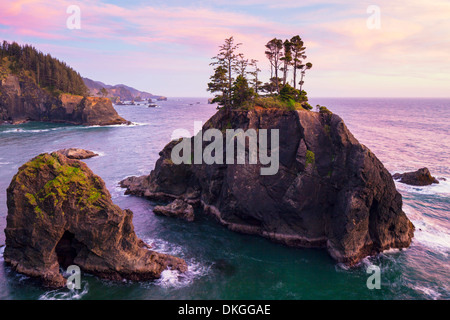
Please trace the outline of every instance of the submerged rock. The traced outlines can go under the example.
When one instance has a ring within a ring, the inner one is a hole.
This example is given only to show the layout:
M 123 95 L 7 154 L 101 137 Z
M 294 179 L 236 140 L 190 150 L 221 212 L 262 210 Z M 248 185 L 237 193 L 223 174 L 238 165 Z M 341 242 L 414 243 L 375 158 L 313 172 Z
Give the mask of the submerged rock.
M 158 206 L 154 207 L 153 212 L 156 214 L 172 217 L 178 217 L 184 219 L 188 221 L 194 221 L 194 211 L 193 206 L 180 199 L 177 199 L 165 206 Z
M 79 160 L 92 158 L 93 157 L 98 156 L 98 154 L 91 151 L 77 148 L 70 148 L 66 149 L 62 149 L 55 152 L 57 152 L 65 156 L 70 159 L 75 159 Z
M 226 275 L 227 276 L 231 276 L 235 274 L 236 274 L 237 270 L 236 266 L 235 266 L 230 262 L 225 259 L 220 259 L 216 261 L 213 263 L 212 268 L 218 272 Z
M 439 183 L 439 182 L 436 178 L 432 176 L 428 168 L 425 167 L 413 172 L 406 172 L 402 174 L 398 173 L 394 173 L 393 177 L 395 180 L 399 180 L 399 182 L 404 183 L 410 185 L 419 186 L 423 186 L 430 185 L 434 183 Z
M 326 247 L 331 256 L 338 261 L 351 265 L 356 263 L 366 256 L 378 253 L 389 248 L 404 248 L 410 245 L 414 227 L 402 210 L 402 199 L 389 172 L 371 151 L 355 139 L 339 116 L 302 110 L 294 111 L 256 108 L 248 111 L 232 111 L 220 110 L 203 126 L 203 130 L 215 128 L 223 132 L 227 129 L 279 129 L 279 171 L 274 175 L 260 175 L 262 165 L 216 164 L 187 164 L 175 165 L 171 159 L 172 149 L 181 141 L 171 141 L 160 153 L 160 157 L 150 175 L 125 179 L 120 185 L 127 188 L 127 193 L 143 196 L 153 200 L 184 199 L 193 203 L 197 200 L 205 211 L 215 216 L 220 223 L 235 231 L 251 234 L 257 234 L 277 242 L 296 247 Z M 203 149 L 208 144 L 203 141 Z
M 47 287 L 63 287 L 66 282 L 60 272 L 60 267 L 65 268 L 70 265 L 78 265 L 81 270 L 106 279 L 117 280 L 127 279 L 134 280 L 146 280 L 158 278 L 165 269 L 170 268 L 181 271 L 187 271 L 187 265 L 182 259 L 148 250 L 143 241 L 136 236 L 132 220 L 133 213 L 129 210 L 122 210 L 112 203 L 110 195 L 101 178 L 93 174 L 86 164 L 77 160 L 71 160 L 59 153 L 39 155 L 22 166 L 14 177 L 7 191 L 7 203 L 8 207 L 7 226 L 5 230 L 6 246 L 4 253 L 5 262 L 11 265 L 18 272 L 41 279 Z

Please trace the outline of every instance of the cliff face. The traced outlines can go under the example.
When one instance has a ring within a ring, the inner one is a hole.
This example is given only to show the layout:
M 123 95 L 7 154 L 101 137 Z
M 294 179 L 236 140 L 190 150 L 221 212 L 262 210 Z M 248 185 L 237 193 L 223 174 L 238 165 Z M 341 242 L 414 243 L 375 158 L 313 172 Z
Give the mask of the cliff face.
M 7 226 L 5 230 L 6 246 L 4 253 L 5 262 L 11 265 L 18 272 L 41 279 L 47 287 L 65 287 L 65 281 L 58 268 L 76 264 L 83 271 L 111 280 L 145 280 L 158 278 L 165 269 L 170 268 L 182 271 L 187 271 L 187 265 L 182 259 L 148 250 L 143 242 L 135 234 L 132 219 L 133 213 L 129 210 L 122 210 L 112 203 L 110 195 L 101 178 L 93 174 L 86 164 L 77 160 L 71 160 L 59 153 L 40 155 L 22 166 L 14 177 L 7 191 L 7 203 L 8 207 Z
M 187 164 L 175 165 L 171 160 L 171 150 L 179 142 L 171 142 L 162 151 L 154 169 L 148 176 L 126 178 L 121 184 L 129 193 L 159 200 L 182 199 L 190 203 L 198 203 L 208 212 L 216 216 L 219 222 L 236 231 L 260 235 L 289 246 L 306 247 L 326 247 L 334 259 L 351 265 L 368 255 L 375 254 L 387 249 L 409 247 L 414 227 L 402 210 L 402 198 L 396 189 L 392 177 L 372 152 L 353 137 L 340 117 L 334 114 L 323 114 L 307 111 L 289 111 L 257 108 L 250 111 L 233 111 L 228 114 L 222 109 L 204 125 L 203 129 L 216 128 L 223 132 L 228 128 L 279 129 L 280 143 L 279 152 L 280 164 L 278 173 L 271 176 L 260 175 L 261 164 L 251 165 L 225 164 L 221 165 Z
M 44 121 L 86 125 L 102 125 L 123 124 L 128 122 L 117 114 L 110 100 L 106 98 L 75 96 L 77 95 L 62 94 L 57 98 L 41 88 L 32 80 L 26 76 L 9 74 L 0 81 L 0 122 L 7 121 L 14 123 L 19 123 L 25 121 Z

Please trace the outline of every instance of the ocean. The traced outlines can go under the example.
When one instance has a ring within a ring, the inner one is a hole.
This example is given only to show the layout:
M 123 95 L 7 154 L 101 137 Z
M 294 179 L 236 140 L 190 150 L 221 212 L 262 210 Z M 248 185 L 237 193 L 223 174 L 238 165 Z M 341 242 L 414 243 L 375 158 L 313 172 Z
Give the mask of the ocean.
M 427 166 L 433 175 L 447 180 L 431 186 L 415 187 L 395 182 L 403 198 L 403 209 L 417 228 L 410 248 L 402 250 L 391 250 L 374 257 L 366 258 L 356 267 L 348 268 L 333 261 L 324 249 L 306 249 L 290 248 L 259 237 L 235 233 L 218 224 L 213 218 L 201 214 L 194 223 L 154 215 L 152 211 L 155 203 L 142 198 L 126 195 L 117 183 L 128 176 L 148 174 L 153 168 L 159 152 L 169 142 L 174 129 L 185 129 L 194 134 L 194 121 L 205 121 L 216 112 L 215 106 L 207 104 L 207 98 L 172 98 L 159 103 L 157 108 L 149 108 L 145 105 L 127 106 L 114 106 L 121 116 L 134 123 L 130 126 L 75 126 L 35 122 L 15 126 L 0 125 L 0 246 L 5 242 L 4 230 L 7 216 L 6 189 L 20 166 L 38 154 L 70 147 L 77 147 L 95 151 L 101 156 L 85 160 L 91 169 L 105 181 L 114 202 L 123 209 L 131 209 L 134 213 L 133 221 L 137 235 L 157 250 L 184 258 L 189 266 L 189 271 L 182 275 L 172 271 L 164 271 L 160 279 L 146 282 L 115 282 L 102 280 L 88 274 L 82 274 L 82 288 L 78 290 L 46 290 L 34 280 L 14 272 L 3 261 L 3 246 L 0 250 L 0 299 L 215 299 L 450 299 L 450 220 L 450 99 L 356 98 L 312 98 L 310 105 L 324 105 L 341 116 L 355 137 L 373 151 L 391 173 L 411 171 Z M 367 280 L 370 275 L 366 271 L 373 264 L 381 269 L 381 289 L 368 289 Z

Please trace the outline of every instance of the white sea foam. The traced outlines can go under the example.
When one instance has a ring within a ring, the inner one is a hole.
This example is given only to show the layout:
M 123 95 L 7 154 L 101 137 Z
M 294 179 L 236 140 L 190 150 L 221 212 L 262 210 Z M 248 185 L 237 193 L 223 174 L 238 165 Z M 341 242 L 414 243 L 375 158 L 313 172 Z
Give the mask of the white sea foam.
M 11 129 L 3 131 L 0 131 L 0 133 L 35 133 L 46 132 L 57 129 L 24 129 L 18 128 L 16 129 Z
M 354 272 L 355 269 L 344 263 L 339 263 L 335 264 L 335 271 L 339 273 L 343 273 Z M 355 267 L 359 269 L 367 270 L 367 268 L 373 264 L 370 259 L 372 257 L 365 257 L 354 266 Z
M 431 249 L 433 252 L 442 254 L 443 256 L 447 258 L 450 252 L 450 234 L 447 229 L 444 229 L 438 225 L 432 223 L 432 218 L 425 217 L 421 213 L 410 206 L 404 205 L 403 209 L 407 215 L 415 225 L 416 229 L 413 240 L 418 242 L 423 245 Z
M 208 274 L 212 266 L 202 263 L 201 263 L 192 258 L 185 260 L 188 266 L 188 270 L 186 272 L 182 273 L 176 270 L 165 270 L 161 273 L 161 277 L 149 285 L 155 284 L 164 288 L 180 288 L 185 287 L 193 283 L 193 281 Z M 179 246 L 161 239 L 143 238 L 143 241 L 152 246 L 152 250 L 162 253 L 176 256 L 182 258 L 184 258 L 183 248 Z M 150 283 L 143 283 L 143 286 L 147 287 Z
M 48 291 L 43 294 L 39 297 L 39 300 L 79 300 L 89 292 L 89 286 L 87 281 L 82 281 L 81 284 L 81 289 L 77 290 L 78 289 L 72 289 L 64 288 Z
M 435 290 L 431 288 L 422 286 L 420 285 L 413 285 L 412 288 L 417 291 L 419 291 L 434 300 L 435 300 L 439 299 L 441 296 L 441 294 Z
M 188 265 L 188 270 L 184 273 L 174 270 L 167 270 L 163 271 L 160 278 L 154 283 L 164 288 L 180 288 L 188 286 L 193 283 L 194 280 L 204 276 L 210 271 L 210 267 L 201 264 L 193 261 L 187 261 Z
M 125 189 L 121 187 L 120 186 L 118 181 L 117 184 L 113 187 L 112 192 L 110 188 L 110 190 L 111 196 L 113 200 L 117 198 L 125 196 L 125 197 L 129 197 L 130 195 L 124 195 Z
M 93 125 L 80 127 L 85 129 L 94 128 L 103 128 L 128 127 L 145 126 L 149 125 L 149 123 L 131 122 L 131 124 L 123 124 L 105 125 Z
M 395 184 L 397 189 L 401 192 L 415 193 L 417 194 L 432 195 L 434 194 L 439 195 L 443 195 L 448 196 L 450 193 L 450 178 L 444 177 L 447 181 L 439 180 L 439 184 L 434 184 L 426 186 L 413 186 L 402 183 L 395 180 Z
M 133 124 L 127 126 L 133 126 L 131 127 L 136 126 L 146 126 L 150 124 L 148 123 L 133 122 L 131 123 Z
M 183 249 L 182 247 L 166 241 L 161 239 L 147 238 L 142 238 L 142 239 L 146 244 L 150 245 L 152 250 L 162 253 L 177 256 L 181 256 L 183 253 Z
M 106 155 L 106 153 L 102 151 L 90 150 L 93 152 L 99 155 L 96 157 L 102 157 Z

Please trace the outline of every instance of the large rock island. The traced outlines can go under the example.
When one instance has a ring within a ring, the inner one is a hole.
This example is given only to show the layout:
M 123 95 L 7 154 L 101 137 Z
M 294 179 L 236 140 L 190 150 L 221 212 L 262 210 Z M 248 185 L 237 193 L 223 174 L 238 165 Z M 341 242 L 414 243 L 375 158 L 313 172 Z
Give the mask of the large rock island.
M 57 152 L 50 154 L 42 154 L 23 165 L 13 179 L 7 191 L 7 203 L 8 207 L 7 226 L 5 230 L 6 246 L 4 253 L 5 262 L 12 265 L 13 269 L 23 274 L 41 279 L 47 287 L 63 287 L 67 283 L 60 272 L 60 267 L 65 268 L 71 265 L 77 265 L 84 271 L 110 280 L 146 280 L 158 278 L 165 269 L 170 268 L 181 271 L 187 271 L 185 260 L 149 250 L 143 241 L 136 236 L 132 220 L 133 213 L 129 210 L 122 210 L 112 203 L 110 195 L 101 178 L 93 174 L 86 164 L 78 160 L 69 159 Z
M 220 110 L 203 126 L 203 130 L 217 128 L 223 132 L 227 129 L 279 129 L 279 171 L 274 175 L 260 175 L 262 165 L 216 164 L 174 164 L 171 158 L 172 149 L 181 141 L 172 141 L 162 151 L 154 169 L 148 176 L 130 177 L 121 182 L 127 193 L 145 197 L 155 200 L 171 201 L 177 199 L 199 205 L 207 212 L 215 216 L 220 223 L 235 231 L 263 236 L 277 242 L 296 247 L 325 247 L 335 260 L 351 265 L 356 263 L 366 256 L 376 254 L 390 248 L 404 248 L 409 246 L 413 237 L 414 227 L 402 210 L 402 197 L 396 189 L 392 177 L 375 155 L 370 150 L 355 139 L 339 116 L 330 112 L 319 113 L 303 110 L 264 109 L 257 107 L 250 110 Z

